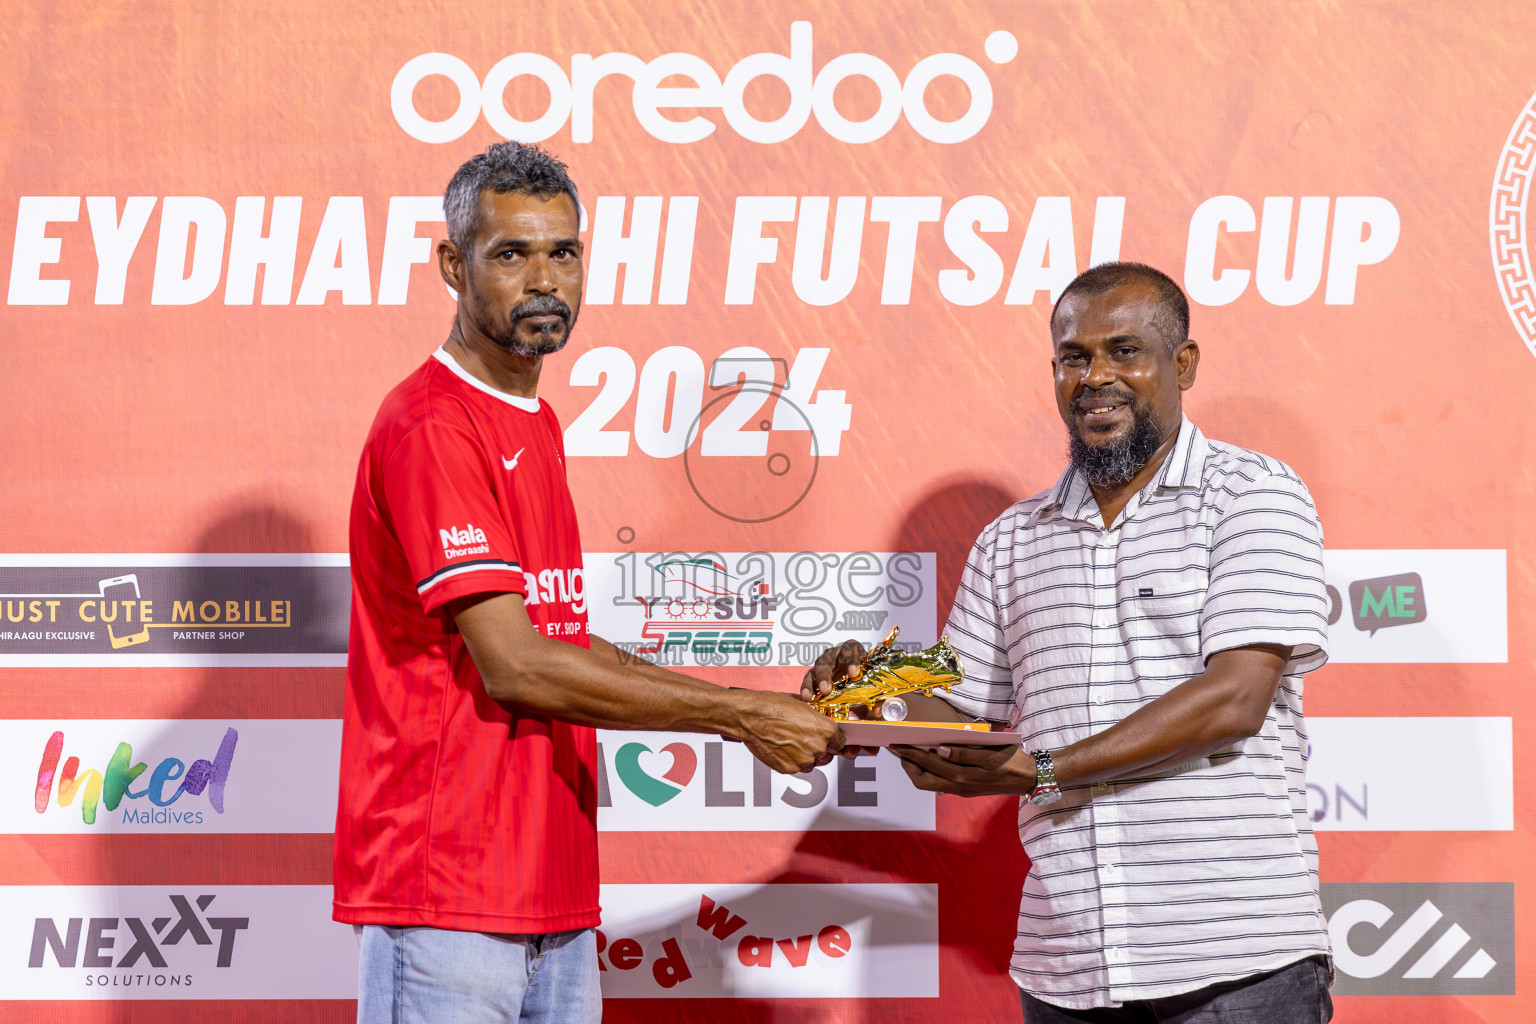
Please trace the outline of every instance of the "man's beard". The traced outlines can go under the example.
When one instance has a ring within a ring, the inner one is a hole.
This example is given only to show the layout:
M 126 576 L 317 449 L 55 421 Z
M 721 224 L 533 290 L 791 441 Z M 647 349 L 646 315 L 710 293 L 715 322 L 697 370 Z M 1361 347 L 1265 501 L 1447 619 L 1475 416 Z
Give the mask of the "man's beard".
M 1075 426 L 1069 424 L 1069 453 L 1072 464 L 1082 470 L 1092 486 L 1112 486 L 1127 483 L 1149 462 L 1164 440 L 1163 434 L 1153 419 L 1150 410 L 1137 404 L 1132 394 L 1099 392 L 1081 397 L 1073 403 L 1075 407 L 1084 402 L 1113 396 L 1126 399 L 1133 410 L 1133 426 L 1123 437 L 1105 444 L 1092 445 L 1083 439 Z
M 476 323 L 482 332 L 499 346 L 517 356 L 531 359 L 557 352 L 566 346 L 577 316 L 564 301 L 553 295 L 536 295 L 511 308 L 504 327 L 484 321 Z M 563 321 L 539 325 L 533 343 L 526 342 L 517 336 L 518 323 L 524 318 L 543 315 L 559 315 Z

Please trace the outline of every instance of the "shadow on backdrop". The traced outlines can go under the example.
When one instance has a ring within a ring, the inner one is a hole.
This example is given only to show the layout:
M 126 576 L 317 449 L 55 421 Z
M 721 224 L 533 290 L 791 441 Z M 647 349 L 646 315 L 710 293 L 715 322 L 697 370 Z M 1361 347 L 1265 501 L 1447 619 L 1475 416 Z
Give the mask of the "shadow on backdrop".
M 167 833 L 102 836 L 98 877 L 116 884 L 158 884 L 194 898 L 205 886 L 245 884 L 328 884 L 331 876 L 331 837 L 327 834 L 261 835 L 228 834 L 182 835 Z M 196 682 L 181 693 L 180 705 L 165 712 L 171 719 L 208 719 L 233 722 L 249 719 L 321 718 L 340 717 L 344 673 L 336 668 L 266 668 L 208 667 L 183 671 L 195 675 Z M 265 1024 L 337 1024 L 355 1019 L 355 1000 L 261 1002 L 259 1014 L 242 1000 L 127 1000 L 97 1005 L 93 1020 L 127 1024 L 160 1024 L 165 1021 L 246 1022 L 258 1018 Z M 200 554 L 316 552 L 314 532 L 309 519 L 278 502 L 237 497 L 207 523 L 187 551 Z M 297 639 L 304 650 L 326 650 L 339 626 L 344 641 L 348 610 L 343 600 L 313 573 L 294 573 L 284 566 L 285 584 L 292 596 Z M 260 765 L 241 758 L 238 744 L 229 774 L 260 771 Z M 246 571 L 258 574 L 274 571 L 255 566 Z M 152 747 L 161 745 L 158 737 L 147 737 Z M 217 916 L 217 904 L 208 913 Z
M 1016 934 L 1018 901 L 1028 864 L 1018 843 L 1016 797 L 962 798 L 942 795 L 936 803 L 936 829 L 932 832 L 804 832 L 783 868 L 763 883 L 915 882 L 937 884 L 941 997 L 929 1000 L 911 999 L 909 1005 L 930 1004 L 932 1012 L 905 1019 L 1014 1021 L 1021 1018 L 1017 989 L 1006 973 Z M 936 554 L 937 616 L 946 621 L 969 551 L 983 529 L 1023 495 L 1014 494 L 1003 481 L 956 475 L 939 480 L 916 501 L 886 548 L 892 551 L 932 551 Z M 604 1006 L 607 1024 L 627 1024 L 681 1017 L 714 1024 L 876 1024 L 890 1018 L 890 1009 L 880 999 L 811 1000 L 611 1000 Z

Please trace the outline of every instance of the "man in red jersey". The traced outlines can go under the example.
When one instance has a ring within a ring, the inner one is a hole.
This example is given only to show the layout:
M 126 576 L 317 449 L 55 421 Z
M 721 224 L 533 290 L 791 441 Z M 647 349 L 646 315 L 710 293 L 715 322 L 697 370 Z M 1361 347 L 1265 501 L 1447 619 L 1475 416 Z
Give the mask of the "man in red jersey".
M 579 309 L 583 272 L 576 189 L 562 163 L 534 146 L 497 143 L 459 168 L 444 195 L 449 238 L 437 246 L 441 275 L 458 296 L 457 316 L 445 344 L 385 398 L 368 436 L 358 470 L 350 523 L 353 594 L 334 871 L 334 917 L 360 930 L 360 1022 L 492 1021 L 589 1022 L 601 1018 L 594 927 L 599 923 L 594 727 L 704 731 L 744 741 L 757 757 L 780 772 L 800 772 L 827 761 L 842 741 L 837 725 L 787 694 L 725 689 L 621 657 L 610 643 L 589 634 L 578 522 L 567 486 L 560 424 L 536 392 L 544 357 L 565 346 Z

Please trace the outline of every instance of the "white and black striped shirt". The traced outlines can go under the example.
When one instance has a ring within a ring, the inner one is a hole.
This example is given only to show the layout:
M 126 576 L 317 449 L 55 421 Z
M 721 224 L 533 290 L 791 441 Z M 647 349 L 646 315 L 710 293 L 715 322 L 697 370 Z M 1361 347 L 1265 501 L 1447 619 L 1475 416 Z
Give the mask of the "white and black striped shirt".
M 960 710 L 1019 727 L 1027 750 L 1058 749 L 1107 728 L 1201 671 L 1215 652 L 1253 644 L 1288 645 L 1293 653 L 1261 732 L 1242 743 L 1181 767 L 1099 786 L 1065 788 L 1060 802 L 1040 808 L 1021 800 L 1018 830 L 1032 866 L 1023 891 L 1011 973 L 1020 987 L 1046 1002 L 1076 1009 L 1168 996 L 1272 970 L 1330 949 L 1318 891 L 1317 850 L 1306 805 L 1302 675 L 1325 663 L 1327 602 L 1322 565 L 1323 535 L 1310 495 L 1294 471 L 1278 460 L 1206 438 L 1186 419 L 1161 473 L 1128 503 L 1108 531 L 1082 473 L 1069 467 L 1054 488 L 1012 507 L 982 533 L 972 550 L 947 628 L 967 677 L 949 699 Z

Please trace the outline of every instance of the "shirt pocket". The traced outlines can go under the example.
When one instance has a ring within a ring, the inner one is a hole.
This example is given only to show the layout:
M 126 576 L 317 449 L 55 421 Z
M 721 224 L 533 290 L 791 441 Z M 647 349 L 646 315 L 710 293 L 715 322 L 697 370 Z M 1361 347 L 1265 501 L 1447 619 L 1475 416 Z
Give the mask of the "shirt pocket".
M 1147 587 L 1138 588 L 1121 602 L 1121 630 L 1135 677 L 1144 693 L 1157 695 L 1200 672 L 1200 619 L 1205 597 L 1204 588 L 1192 588 L 1187 585 L 1163 592 Z

